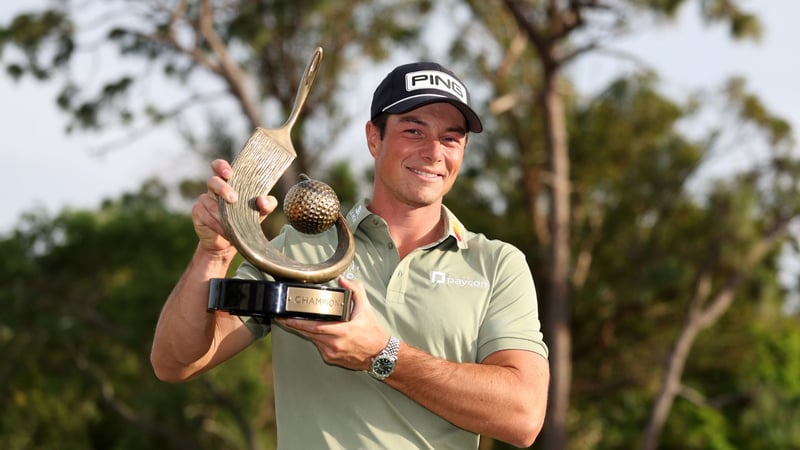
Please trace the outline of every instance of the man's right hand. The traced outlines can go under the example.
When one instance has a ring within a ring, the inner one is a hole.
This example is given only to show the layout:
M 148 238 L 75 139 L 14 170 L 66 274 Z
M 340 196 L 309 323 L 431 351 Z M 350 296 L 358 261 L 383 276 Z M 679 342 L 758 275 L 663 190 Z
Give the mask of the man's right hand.
M 200 196 L 192 209 L 192 218 L 195 230 L 200 242 L 200 247 L 211 252 L 222 252 L 235 251 L 233 245 L 227 238 L 221 221 L 218 203 L 218 198 L 222 198 L 229 203 L 235 203 L 238 199 L 237 193 L 227 182 L 233 174 L 233 170 L 227 161 L 219 159 L 211 162 L 211 167 L 214 173 L 207 181 L 208 191 Z M 262 196 L 257 199 L 256 203 L 260 211 L 260 220 L 262 220 L 277 207 L 277 199 L 272 196 Z

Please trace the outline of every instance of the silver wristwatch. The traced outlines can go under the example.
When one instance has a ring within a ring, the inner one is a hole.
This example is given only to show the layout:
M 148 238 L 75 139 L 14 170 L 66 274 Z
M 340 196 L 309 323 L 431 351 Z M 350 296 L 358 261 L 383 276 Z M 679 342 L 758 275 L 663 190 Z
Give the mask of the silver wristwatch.
M 369 370 L 367 372 L 373 377 L 379 380 L 383 380 L 390 376 L 396 366 L 400 343 L 399 339 L 391 335 L 387 345 L 379 354 L 372 358 Z

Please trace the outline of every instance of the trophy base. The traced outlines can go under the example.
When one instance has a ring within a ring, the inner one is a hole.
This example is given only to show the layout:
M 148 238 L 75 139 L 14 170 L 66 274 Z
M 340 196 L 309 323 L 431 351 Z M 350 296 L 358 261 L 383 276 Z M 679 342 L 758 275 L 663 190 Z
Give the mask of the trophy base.
M 217 310 L 224 311 L 235 315 L 261 317 L 286 317 L 325 321 L 346 321 L 350 319 L 351 307 L 351 298 L 349 290 L 303 283 L 262 281 L 222 278 L 211 278 L 208 305 L 208 311 Z

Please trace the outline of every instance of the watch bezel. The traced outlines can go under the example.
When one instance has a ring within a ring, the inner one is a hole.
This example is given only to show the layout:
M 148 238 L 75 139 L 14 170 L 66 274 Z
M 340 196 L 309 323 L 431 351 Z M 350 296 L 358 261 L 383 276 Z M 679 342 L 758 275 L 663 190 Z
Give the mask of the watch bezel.
M 379 355 L 373 359 L 369 373 L 374 377 L 381 380 L 385 379 L 393 372 L 396 365 L 397 358 L 395 356 L 387 355 Z

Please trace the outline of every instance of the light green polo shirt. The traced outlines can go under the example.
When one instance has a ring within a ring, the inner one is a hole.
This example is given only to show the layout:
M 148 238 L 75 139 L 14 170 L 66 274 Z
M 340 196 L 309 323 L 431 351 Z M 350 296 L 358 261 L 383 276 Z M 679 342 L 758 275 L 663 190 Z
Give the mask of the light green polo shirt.
M 448 232 L 439 242 L 413 251 L 401 260 L 384 220 L 367 210 L 368 201 L 361 201 L 346 216 L 356 239 L 355 259 L 342 276 L 364 283 L 370 303 L 386 330 L 404 342 L 450 361 L 474 363 L 501 349 L 520 349 L 535 352 L 546 358 L 548 353 L 541 331 L 534 283 L 523 253 L 511 245 L 468 231 L 447 208 L 443 208 Z M 250 318 L 245 323 L 258 338 L 272 331 L 273 372 L 279 449 L 283 450 L 324 449 L 461 449 L 478 448 L 478 436 L 453 425 L 368 374 L 325 364 L 312 342 L 276 325 L 262 324 Z M 329 258 L 336 246 L 336 235 L 333 230 L 314 236 L 304 235 L 287 226 L 271 244 L 300 262 L 319 262 Z M 237 270 L 237 278 L 268 279 L 265 275 L 247 262 Z

